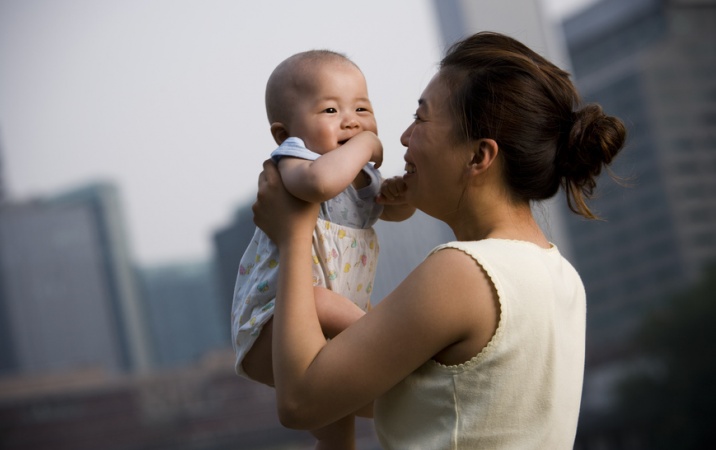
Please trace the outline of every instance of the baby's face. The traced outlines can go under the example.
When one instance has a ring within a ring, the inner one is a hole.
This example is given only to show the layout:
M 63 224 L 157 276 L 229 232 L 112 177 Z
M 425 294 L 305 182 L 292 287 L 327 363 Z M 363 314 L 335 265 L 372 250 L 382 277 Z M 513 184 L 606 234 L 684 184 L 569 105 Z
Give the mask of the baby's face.
M 377 133 L 377 127 L 363 74 L 351 64 L 335 63 L 324 63 L 312 73 L 311 89 L 306 90 L 294 105 L 296 109 L 289 124 L 289 135 L 302 138 L 308 149 L 316 153 L 323 154 L 339 147 L 348 140 L 362 131 L 368 130 Z

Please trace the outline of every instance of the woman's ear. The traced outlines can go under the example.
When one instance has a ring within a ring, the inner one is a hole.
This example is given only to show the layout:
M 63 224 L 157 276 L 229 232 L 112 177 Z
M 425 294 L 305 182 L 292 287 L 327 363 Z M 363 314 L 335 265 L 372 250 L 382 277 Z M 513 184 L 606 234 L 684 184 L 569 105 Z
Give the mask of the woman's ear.
M 270 127 L 270 131 L 277 145 L 281 145 L 289 136 L 289 134 L 286 128 L 282 123 L 278 122 L 273 122 Z
M 476 143 L 470 164 L 470 170 L 477 174 L 485 172 L 495 161 L 499 152 L 499 148 L 496 142 L 492 139 L 479 139 Z

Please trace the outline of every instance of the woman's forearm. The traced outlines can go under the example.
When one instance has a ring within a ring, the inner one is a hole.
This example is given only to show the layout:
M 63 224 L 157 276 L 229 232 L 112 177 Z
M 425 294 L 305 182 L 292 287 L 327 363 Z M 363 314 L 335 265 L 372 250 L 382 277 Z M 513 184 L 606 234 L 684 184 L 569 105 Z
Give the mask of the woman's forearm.
M 311 266 L 305 263 L 311 259 L 311 238 L 295 238 L 279 248 L 280 261 L 279 266 L 279 280 L 275 305 L 273 333 L 273 352 L 274 382 L 276 387 L 279 416 L 283 424 L 292 428 L 301 428 L 299 412 L 304 402 L 307 371 L 311 363 L 326 342 L 318 319 L 314 297 Z

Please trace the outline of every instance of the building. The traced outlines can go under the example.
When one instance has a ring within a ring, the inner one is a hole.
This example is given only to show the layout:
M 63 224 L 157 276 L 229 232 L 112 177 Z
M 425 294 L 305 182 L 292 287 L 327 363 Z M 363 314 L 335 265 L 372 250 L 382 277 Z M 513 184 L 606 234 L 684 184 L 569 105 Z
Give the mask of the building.
M 2 136 L 0 133 L 0 204 L 6 199 L 7 195 L 6 189 L 5 180 L 3 153 L 3 145 Z
M 237 208 L 231 222 L 214 233 L 214 256 L 216 264 L 219 287 L 218 292 L 222 311 L 226 318 L 228 325 L 230 314 L 236 278 L 240 261 L 252 237 L 255 230 L 251 205 L 247 204 Z
M 645 312 L 658 305 L 661 299 L 697 279 L 705 264 L 716 259 L 716 77 L 716 2 L 681 0 L 604 0 L 565 21 L 564 32 L 576 81 L 585 102 L 599 102 L 608 113 L 622 118 L 629 131 L 627 146 L 613 166 L 613 172 L 623 179 L 622 185 L 602 176 L 600 196 L 592 203 L 605 222 L 588 222 L 570 218 L 567 229 L 574 246 L 575 263 L 585 282 L 589 305 L 589 336 L 590 362 L 596 364 L 618 352 L 618 343 L 633 330 Z
M 154 365 L 159 368 L 177 367 L 197 361 L 210 351 L 222 348 L 227 348 L 231 345 L 228 314 L 221 313 L 214 264 L 199 262 L 194 263 L 175 264 L 139 269 L 139 277 L 142 296 L 145 305 L 146 319 L 150 333 Z
M 445 48 L 457 41 L 479 31 L 490 31 L 503 33 L 515 38 L 561 67 L 568 67 L 568 59 L 558 35 L 557 30 L 547 22 L 540 4 L 540 0 L 513 0 L 509 2 L 489 2 L 469 0 L 434 0 L 433 5 L 435 9 Z
M 50 199 L 18 204 L 7 202 L 0 206 L 0 323 L 3 343 L 0 347 L 0 370 L 9 375 L 20 375 L 67 370 L 78 367 L 97 367 L 112 371 L 134 371 L 148 368 L 150 361 L 148 342 L 124 229 L 117 190 L 109 184 L 96 184 Z
M 632 353 L 629 344 L 643 317 L 660 306 L 663 301 L 697 281 L 707 264 L 716 260 L 716 77 L 716 0 L 602 0 L 565 21 L 563 27 L 576 82 L 585 102 L 599 102 L 607 113 L 620 117 L 625 123 L 629 133 L 626 147 L 613 165 L 612 172 L 623 180 L 618 183 L 603 175 L 598 196 L 592 204 L 604 221 L 592 222 L 569 218 L 566 228 L 573 242 L 575 264 L 586 284 L 588 303 L 587 368 L 578 442 L 585 447 L 610 442 L 606 447 L 637 448 L 645 430 L 625 430 L 614 426 L 609 419 L 615 398 L 614 384 L 644 362 Z

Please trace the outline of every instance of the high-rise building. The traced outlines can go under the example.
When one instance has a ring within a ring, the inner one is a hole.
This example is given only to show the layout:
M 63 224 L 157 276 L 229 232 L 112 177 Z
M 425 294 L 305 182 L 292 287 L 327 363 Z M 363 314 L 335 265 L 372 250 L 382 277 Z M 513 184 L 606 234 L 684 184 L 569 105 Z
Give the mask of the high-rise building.
M 666 296 L 696 279 L 707 262 L 716 259 L 716 76 L 716 0 L 603 0 L 565 21 L 564 32 L 576 81 L 584 101 L 601 103 L 607 113 L 621 117 L 628 129 L 628 144 L 613 166 L 613 173 L 622 179 L 621 183 L 612 182 L 608 176 L 602 176 L 600 194 L 592 204 L 604 223 L 569 219 L 567 229 L 572 239 L 576 265 L 586 285 L 589 305 L 589 346 L 592 363 L 614 354 L 615 347 L 633 330 L 644 313 Z
M 213 350 L 229 348 L 231 344 L 228 315 L 221 310 L 214 267 L 212 263 L 196 262 L 143 268 L 139 270 L 139 278 L 146 311 L 146 318 L 152 342 L 154 364 L 159 367 L 176 367 L 194 363 Z
M 98 367 L 112 371 L 133 371 L 147 368 L 150 361 L 144 316 L 136 289 L 117 191 L 111 185 L 97 184 L 51 199 L 19 204 L 7 202 L 0 206 L 0 320 L 3 342 L 0 348 L 0 367 L 5 373 L 18 374 L 59 371 L 77 367 Z
M 220 298 L 221 311 L 225 315 L 227 327 L 230 322 L 230 314 L 236 278 L 240 261 L 254 233 L 255 227 L 250 203 L 237 208 L 231 222 L 214 233 L 214 252 L 217 270 L 217 276 L 219 285 L 218 294 Z
M 433 0 L 433 2 L 445 48 L 455 42 L 476 32 L 485 31 L 499 32 L 515 38 L 561 67 L 565 66 L 568 62 L 563 47 L 555 34 L 556 30 L 547 22 L 540 4 L 540 0 L 512 0 L 508 2 L 492 2 L 469 0 Z
M 0 205 L 5 199 L 6 201 L 7 194 L 4 175 L 5 175 L 4 170 L 4 150 L 2 138 L 2 134 L 0 134 Z
M 638 327 L 643 317 L 676 292 L 687 287 L 699 277 L 705 265 L 716 260 L 716 76 L 716 0 L 603 0 L 565 20 L 563 30 L 577 85 L 585 102 L 598 102 L 609 114 L 621 117 L 628 129 L 627 145 L 612 167 L 612 172 L 623 180 L 617 183 L 606 176 L 600 178 L 598 196 L 591 204 L 604 221 L 594 222 L 568 219 L 566 228 L 573 241 L 574 262 L 584 281 L 588 300 L 587 368 L 580 429 L 588 440 L 590 433 L 598 435 L 601 421 L 608 416 L 614 399 L 613 384 L 641 360 L 629 358 L 629 337 Z

